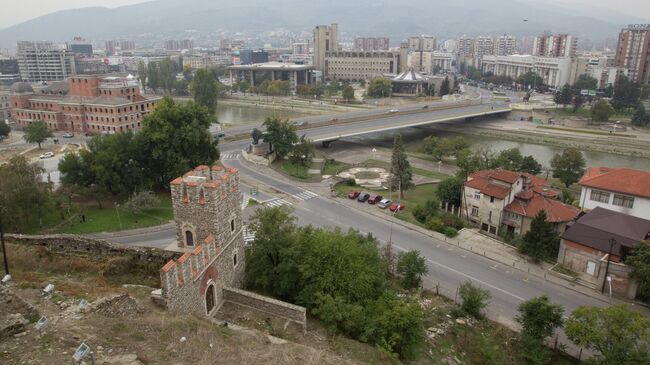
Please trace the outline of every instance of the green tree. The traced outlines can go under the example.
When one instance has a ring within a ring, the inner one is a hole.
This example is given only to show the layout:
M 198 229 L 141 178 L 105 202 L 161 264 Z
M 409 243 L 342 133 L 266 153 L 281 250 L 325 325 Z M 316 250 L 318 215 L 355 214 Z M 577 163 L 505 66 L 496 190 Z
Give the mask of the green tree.
M 523 161 L 523 157 L 521 153 L 518 148 L 512 148 L 500 152 L 494 160 L 493 165 L 496 168 L 500 168 L 511 171 L 520 171 Z
M 561 193 L 560 200 L 564 203 L 570 205 L 574 205 L 575 202 L 576 204 L 576 199 L 575 195 L 571 190 L 567 188 L 563 188 Z
M 207 108 L 208 112 L 212 115 L 216 112 L 217 105 L 218 91 L 217 83 L 214 79 L 211 71 L 207 69 L 200 69 L 195 74 L 190 84 L 190 90 L 196 103 Z
M 577 182 L 584 173 L 586 163 L 584 158 L 582 152 L 575 148 L 569 147 L 564 150 L 561 154 L 555 154 L 550 163 L 553 170 L 553 177 L 558 178 L 567 188 L 571 185 Z
M 160 86 L 165 90 L 168 94 L 172 92 L 176 78 L 175 63 L 168 58 L 164 58 L 160 63 L 158 67 L 158 74 Z
M 149 62 L 147 65 L 147 77 L 146 77 L 149 88 L 155 93 L 156 91 L 160 86 L 160 78 L 159 74 L 158 65 L 156 62 Z
M 562 88 L 561 90 L 556 92 L 554 98 L 554 102 L 557 104 L 563 105 L 563 108 L 566 108 L 567 105 L 570 104 L 574 93 L 572 87 L 567 84 L 565 84 Z
M 248 81 L 244 80 L 240 82 L 239 83 L 239 91 L 243 93 L 245 93 L 249 91 L 251 87 L 250 83 Z
M 45 141 L 48 138 L 53 137 L 53 134 L 44 121 L 33 121 L 24 128 L 24 135 L 23 137 L 27 143 L 38 143 L 38 149 L 41 149 L 41 143 Z
M 532 71 L 526 73 L 519 76 L 516 81 L 519 84 L 523 84 L 526 89 L 533 88 L 539 88 L 544 85 L 543 80 L 538 74 Z
M 594 90 L 598 89 L 598 80 L 590 75 L 585 74 L 581 74 L 575 82 L 573 88 L 577 94 L 582 90 Z
M 381 98 L 390 96 L 392 92 L 392 82 L 390 79 L 383 77 L 377 77 L 372 79 L 368 87 L 368 93 L 367 91 L 368 96 L 377 98 Z
M 640 98 L 641 90 L 638 84 L 631 82 L 626 76 L 622 75 L 617 78 L 617 79 L 614 85 L 612 100 L 612 107 L 619 112 L 634 107 L 638 104 Z
M 623 304 L 606 307 L 592 307 L 582 306 L 574 310 L 565 323 L 565 332 L 568 338 L 577 345 L 596 351 L 595 360 L 598 364 L 609 365 L 625 365 L 648 364 L 650 360 L 648 353 L 650 337 L 650 320 L 641 313 L 630 310 L 628 306 Z
M 421 284 L 421 277 L 427 273 L 428 271 L 425 258 L 421 255 L 419 251 L 413 250 L 406 252 L 401 252 L 398 257 L 397 264 L 397 272 L 401 277 L 403 286 L 408 289 L 413 288 L 419 288 Z
M 419 222 L 424 223 L 431 217 L 437 215 L 439 208 L 440 203 L 436 200 L 428 200 L 422 205 L 418 204 L 413 208 L 412 213 L 413 215 Z
M 293 147 L 299 140 L 296 131 L 297 129 L 295 124 L 290 122 L 287 120 L 281 120 L 280 118 L 272 117 L 267 117 L 263 124 L 266 128 L 266 132 L 264 137 L 265 141 L 271 144 L 276 154 L 279 158 L 283 158 L 293 151 Z
M 528 155 L 523 158 L 521 165 L 521 172 L 529 173 L 533 175 L 537 175 L 541 173 L 542 167 L 542 166 L 532 155 Z
M 138 214 L 145 210 L 151 209 L 160 206 L 160 200 L 156 194 L 149 190 L 145 190 L 134 193 L 125 204 L 125 208 L 133 214 Z
M 614 113 L 614 111 L 607 101 L 603 100 L 600 100 L 593 105 L 591 111 L 591 117 L 593 121 L 598 122 L 607 122 Z
M 11 130 L 11 129 L 4 120 L 0 120 L 0 139 L 1 139 L 8 136 L 10 134 Z
M 574 95 L 572 102 L 573 106 L 573 110 L 574 114 L 578 109 L 580 109 L 585 102 L 585 98 L 584 97 L 580 95 L 576 95 L 575 97 Z
M 147 80 L 147 68 L 146 64 L 142 61 L 141 60 L 138 64 L 138 77 L 140 81 L 142 89 L 142 91 L 144 94 L 146 90 Z
M 556 257 L 559 249 L 559 237 L 552 224 L 547 221 L 547 215 L 545 210 L 540 210 L 536 216 L 532 220 L 530 230 L 523 236 L 522 243 L 520 247 L 521 251 L 532 258 L 534 262 L 538 262 L 544 259 Z
M 443 180 L 439 183 L 436 191 L 436 195 L 440 201 L 444 203 L 448 203 L 454 206 L 460 206 L 461 204 L 462 191 L 465 180 L 455 177 L 450 177 Z
M 402 191 L 410 189 L 413 185 L 412 180 L 412 174 L 411 167 L 404 148 L 401 134 L 399 133 L 395 135 L 391 160 L 391 172 L 393 181 L 393 185 L 401 189 Z
M 641 86 L 640 95 L 640 99 L 644 100 L 649 98 L 650 96 L 650 84 L 645 84 Z
M 459 295 L 462 301 L 461 310 L 467 315 L 473 316 L 478 319 L 482 318 L 481 312 L 488 304 L 491 297 L 490 293 L 486 290 L 473 285 L 471 281 L 467 281 L 462 283 L 459 289 Z
M 41 218 L 50 203 L 51 190 L 49 184 L 42 182 L 42 175 L 45 170 L 36 164 L 31 164 L 23 155 L 17 155 L 10 158 L 8 162 L 0 167 L 0 211 L 2 215 L 3 225 L 5 232 L 22 233 L 26 230 L 41 225 Z
M 442 96 L 450 94 L 450 82 L 448 76 L 446 76 L 444 80 L 443 80 L 441 84 L 440 89 L 439 95 Z
M 648 123 L 650 119 L 650 115 L 647 114 L 644 105 L 640 102 L 637 106 L 633 115 L 631 119 L 632 124 L 636 126 L 644 126 Z M 1 136 L 1 131 L 0 134 Z
M 218 140 L 212 137 L 209 128 L 213 120 L 208 109 L 192 102 L 177 105 L 171 98 L 164 98 L 157 106 L 153 112 L 144 117 L 142 130 L 137 134 L 137 143 L 143 152 L 140 158 L 146 174 L 158 187 L 166 187 L 171 180 L 200 165 L 211 165 L 219 159 Z
M 650 243 L 646 242 L 643 242 L 626 258 L 625 263 L 633 268 L 631 275 L 637 282 L 639 286 L 638 289 L 638 297 L 646 302 L 650 302 Z
M 342 92 L 342 97 L 348 102 L 355 99 L 355 97 L 354 90 L 352 86 L 349 85 L 345 87 Z
M 456 159 L 456 163 L 458 170 L 456 176 L 464 181 L 465 181 L 470 174 L 478 171 L 481 167 L 481 158 L 478 154 L 474 153 L 468 149 L 464 149 L 458 153 L 458 157 Z
M 519 314 L 515 319 L 522 327 L 521 335 L 522 337 L 522 352 L 527 364 L 538 365 L 548 364 L 551 356 L 551 352 L 544 342 L 545 338 L 552 336 L 556 328 L 561 327 L 563 323 L 563 314 L 564 310 L 561 305 L 553 304 L 546 295 L 533 298 L 520 304 L 518 308 Z
M 300 139 L 298 143 L 293 146 L 291 153 L 291 160 L 295 163 L 307 167 L 311 166 L 312 160 L 315 153 L 315 148 L 312 142 L 303 135 Z

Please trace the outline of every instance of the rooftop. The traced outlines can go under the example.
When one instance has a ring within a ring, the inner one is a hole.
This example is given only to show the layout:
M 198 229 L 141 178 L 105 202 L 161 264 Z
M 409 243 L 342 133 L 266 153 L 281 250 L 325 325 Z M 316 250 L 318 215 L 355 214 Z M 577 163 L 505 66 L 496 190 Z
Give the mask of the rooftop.
M 402 83 L 425 82 L 428 80 L 421 74 L 415 71 L 412 68 L 399 74 L 393 78 L 392 77 L 392 82 Z
M 289 71 L 314 70 L 314 66 L 312 65 L 295 64 L 289 63 L 271 62 L 266 63 L 260 63 L 248 65 L 238 65 L 228 66 L 227 69 L 232 70 L 256 70 Z
M 522 194 L 531 196 L 524 199 L 516 199 L 504 208 L 507 211 L 512 212 L 526 217 L 533 218 L 542 210 L 546 211 L 547 217 L 547 221 L 554 223 L 567 222 L 572 220 L 581 212 L 576 208 L 570 205 L 565 204 L 557 200 L 528 191 L 517 194 L 517 198 Z
M 598 168 L 588 168 L 579 182 L 580 185 L 610 191 L 633 195 L 641 197 L 650 198 L 650 172 L 643 171 L 626 168 L 596 167 Z

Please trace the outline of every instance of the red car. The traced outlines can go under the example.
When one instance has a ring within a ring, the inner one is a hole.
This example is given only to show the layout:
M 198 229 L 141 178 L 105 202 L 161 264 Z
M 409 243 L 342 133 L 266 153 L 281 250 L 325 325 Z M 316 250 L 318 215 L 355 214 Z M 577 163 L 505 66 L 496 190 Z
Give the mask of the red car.
M 368 200 L 368 203 L 374 205 L 380 202 L 383 198 L 381 195 L 371 195 Z
M 360 194 L 360 192 L 356 191 L 351 191 L 350 193 L 349 191 L 348 198 L 351 199 L 357 199 Z
M 399 204 L 399 207 L 397 202 L 393 203 L 392 203 L 390 207 L 389 206 L 390 211 L 395 212 L 399 210 L 403 210 L 405 207 L 406 206 L 402 203 Z

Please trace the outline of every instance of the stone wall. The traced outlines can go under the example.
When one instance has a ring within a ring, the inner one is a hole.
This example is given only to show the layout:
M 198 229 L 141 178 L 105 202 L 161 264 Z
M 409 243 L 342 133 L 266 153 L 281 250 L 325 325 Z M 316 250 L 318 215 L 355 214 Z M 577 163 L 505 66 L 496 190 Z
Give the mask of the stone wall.
M 306 308 L 260 295 L 250 292 L 238 289 L 228 287 L 223 290 L 225 300 L 232 303 L 248 307 L 282 318 L 293 321 L 306 327 Z

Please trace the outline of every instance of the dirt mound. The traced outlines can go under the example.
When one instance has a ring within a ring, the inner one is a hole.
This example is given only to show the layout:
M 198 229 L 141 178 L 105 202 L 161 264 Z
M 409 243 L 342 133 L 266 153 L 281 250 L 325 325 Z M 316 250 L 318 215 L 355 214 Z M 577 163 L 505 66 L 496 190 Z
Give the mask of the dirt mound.
M 100 299 L 92 303 L 89 309 L 89 311 L 109 317 L 130 317 L 144 312 L 143 308 L 140 308 L 134 298 L 127 294 L 121 294 Z
M 11 314 L 20 314 L 26 318 L 31 319 L 39 317 L 39 313 L 34 306 L 27 302 L 17 295 L 14 292 L 11 288 L 1 285 L 0 286 L 0 320 Z

